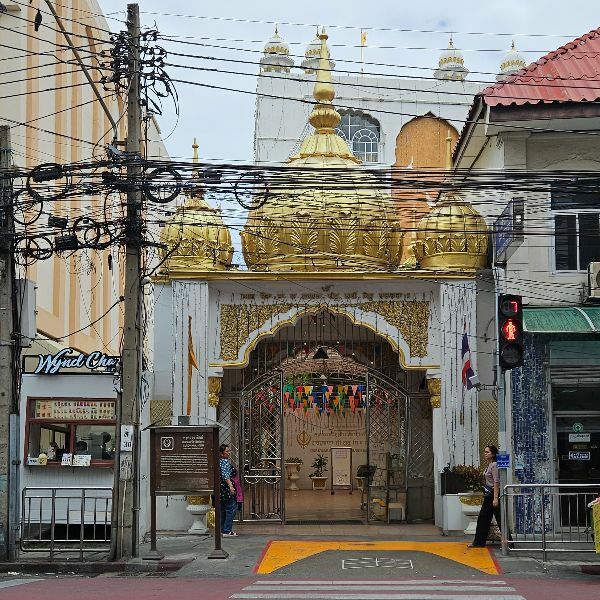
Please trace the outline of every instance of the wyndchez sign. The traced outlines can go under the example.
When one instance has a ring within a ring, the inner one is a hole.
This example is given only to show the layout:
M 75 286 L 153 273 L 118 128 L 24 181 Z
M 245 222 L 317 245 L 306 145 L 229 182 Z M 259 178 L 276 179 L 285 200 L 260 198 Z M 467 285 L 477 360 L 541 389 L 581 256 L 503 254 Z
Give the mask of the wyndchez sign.
M 72 348 L 66 348 L 53 355 L 39 355 L 39 362 L 33 374 L 55 374 L 64 369 L 85 368 L 92 370 L 101 370 L 109 372 L 113 372 L 116 368 L 120 357 L 110 356 L 99 351 L 95 351 L 88 354 L 73 354 Z

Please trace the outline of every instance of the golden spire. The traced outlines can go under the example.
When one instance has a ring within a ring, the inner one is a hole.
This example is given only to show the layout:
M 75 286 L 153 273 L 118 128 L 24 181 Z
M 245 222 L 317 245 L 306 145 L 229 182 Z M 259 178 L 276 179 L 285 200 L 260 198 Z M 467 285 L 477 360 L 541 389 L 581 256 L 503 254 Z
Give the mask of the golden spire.
M 193 152 L 193 156 L 192 160 L 195 164 L 199 162 L 198 155 L 198 150 L 199 146 L 198 145 L 195 136 L 193 142 L 192 146 Z
M 186 193 L 188 200 L 181 208 L 192 208 L 192 209 L 201 207 L 204 208 L 198 199 L 203 199 L 204 190 L 201 181 L 201 174 L 199 168 L 194 168 L 192 172 L 192 179 L 193 183 L 188 193 Z M 195 166 L 199 163 L 198 148 L 197 140 L 194 136 L 192 147 L 193 151 L 192 161 Z
M 332 82 L 329 55 L 329 51 L 326 42 L 328 37 L 323 28 L 319 38 L 321 42 L 319 65 L 316 81 L 313 92 L 313 95 L 317 103 L 314 108 L 309 118 L 309 122 L 321 133 L 333 131 L 335 127 L 339 124 L 341 117 L 333 106 L 332 102 L 335 96 L 335 91 Z

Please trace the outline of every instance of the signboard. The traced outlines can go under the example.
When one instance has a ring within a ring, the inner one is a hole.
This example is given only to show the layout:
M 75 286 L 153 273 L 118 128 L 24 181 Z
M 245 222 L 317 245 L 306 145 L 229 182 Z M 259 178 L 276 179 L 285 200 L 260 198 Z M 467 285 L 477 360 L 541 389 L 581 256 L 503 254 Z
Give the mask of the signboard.
M 508 453 L 498 453 L 496 459 L 498 469 L 499 468 L 507 469 L 510 468 L 510 454 Z
M 589 433 L 570 433 L 569 436 L 569 442 L 574 443 L 581 442 L 585 443 L 589 443 L 591 440 L 591 434 Z
M 218 466 L 214 459 L 213 429 L 189 426 L 172 426 L 152 429 L 152 449 L 153 491 L 157 494 L 207 494 L 214 492 L 214 473 Z
M 590 460 L 591 458 L 591 452 L 587 451 L 569 451 L 568 456 L 568 460 Z
M 121 452 L 129 452 L 133 451 L 133 425 L 121 425 L 120 448 Z
M 352 486 L 352 447 L 331 447 L 331 464 L 332 486 Z
M 39 418 L 55 420 L 115 420 L 115 401 L 107 400 L 94 400 L 66 399 L 62 400 L 52 399 L 47 400 L 35 400 L 35 407 L 33 413 L 33 418 Z
M 221 530 L 219 525 L 221 513 L 219 459 L 219 427 L 185 426 L 168 426 L 150 428 L 150 492 L 151 496 L 150 513 L 150 550 L 142 557 L 147 560 L 160 560 L 164 555 L 157 550 L 156 517 L 156 495 L 199 495 L 214 494 L 215 510 L 215 548 L 208 558 L 227 558 L 228 554 L 221 549 Z
M 523 242 L 524 213 L 524 202 L 516 199 L 509 202 L 501 214 L 494 223 L 493 228 L 494 250 L 494 262 L 500 262 L 508 260 L 510 247 L 516 242 Z
M 108 355 L 100 351 L 94 351 L 88 354 L 78 353 L 70 348 L 65 348 L 54 354 L 38 355 L 38 364 L 33 373 L 36 374 L 51 375 L 71 369 L 86 369 L 94 371 L 114 372 L 117 368 L 119 363 L 119 357 Z

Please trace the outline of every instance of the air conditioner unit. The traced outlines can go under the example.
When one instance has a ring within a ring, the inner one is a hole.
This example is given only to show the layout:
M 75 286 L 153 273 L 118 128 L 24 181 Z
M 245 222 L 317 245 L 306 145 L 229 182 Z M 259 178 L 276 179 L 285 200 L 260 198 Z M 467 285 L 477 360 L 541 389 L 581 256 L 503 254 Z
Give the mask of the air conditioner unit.
M 588 267 L 588 287 L 589 293 L 588 298 L 591 300 L 600 301 L 600 262 L 591 262 Z

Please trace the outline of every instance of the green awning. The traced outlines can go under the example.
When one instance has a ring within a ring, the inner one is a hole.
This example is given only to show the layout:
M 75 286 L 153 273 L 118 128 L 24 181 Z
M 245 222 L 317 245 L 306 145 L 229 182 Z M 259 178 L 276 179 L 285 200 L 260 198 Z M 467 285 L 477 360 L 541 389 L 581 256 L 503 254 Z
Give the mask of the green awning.
M 589 333 L 600 332 L 600 307 L 562 307 L 558 308 L 550 307 L 546 307 L 534 308 L 530 307 L 523 310 L 525 331 L 539 333 Z

